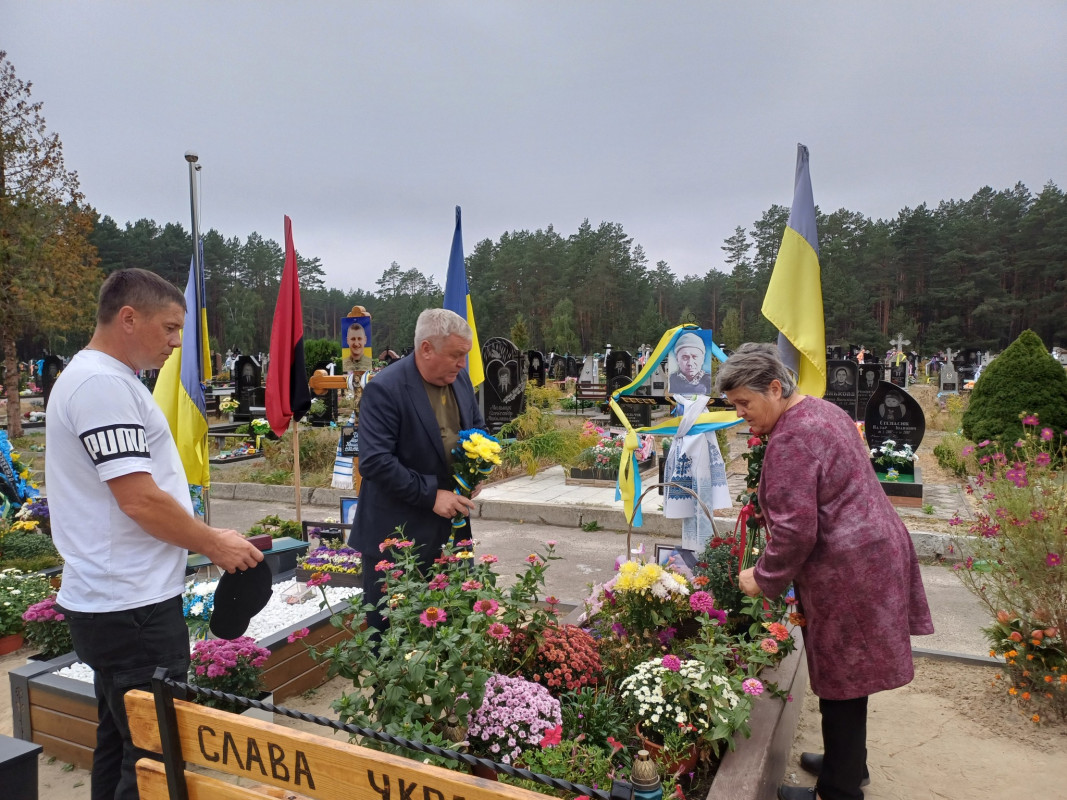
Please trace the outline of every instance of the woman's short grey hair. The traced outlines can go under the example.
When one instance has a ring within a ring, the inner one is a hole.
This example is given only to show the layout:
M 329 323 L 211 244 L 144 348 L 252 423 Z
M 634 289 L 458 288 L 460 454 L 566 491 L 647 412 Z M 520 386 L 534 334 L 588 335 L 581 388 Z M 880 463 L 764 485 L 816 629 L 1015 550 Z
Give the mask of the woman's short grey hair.
M 424 310 L 418 317 L 415 328 L 415 336 L 414 343 L 417 350 L 423 341 L 429 341 L 436 351 L 442 344 L 449 336 L 455 335 L 470 343 L 474 337 L 466 320 L 451 310 L 440 308 Z
M 796 389 L 796 381 L 792 374 L 779 358 L 777 346 L 773 344 L 759 343 L 746 343 L 737 348 L 718 369 L 714 390 L 719 393 L 745 388 L 760 394 L 766 394 L 772 381 L 777 380 L 781 383 L 783 397 L 790 397 Z

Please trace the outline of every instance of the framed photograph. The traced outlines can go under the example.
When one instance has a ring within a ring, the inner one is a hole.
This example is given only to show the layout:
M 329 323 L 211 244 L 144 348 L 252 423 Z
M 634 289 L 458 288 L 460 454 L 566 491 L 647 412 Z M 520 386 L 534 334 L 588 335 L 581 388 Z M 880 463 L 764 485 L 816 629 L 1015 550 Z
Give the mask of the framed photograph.
M 340 497 L 340 521 L 347 526 L 353 523 L 358 501 L 358 497 Z
M 665 568 L 669 563 L 677 572 L 692 578 L 697 556 L 696 552 L 673 545 L 655 544 L 656 563 Z
M 685 332 L 676 339 L 668 356 L 668 394 L 693 395 L 712 396 L 711 366 L 713 338 L 710 330 L 697 329 Z

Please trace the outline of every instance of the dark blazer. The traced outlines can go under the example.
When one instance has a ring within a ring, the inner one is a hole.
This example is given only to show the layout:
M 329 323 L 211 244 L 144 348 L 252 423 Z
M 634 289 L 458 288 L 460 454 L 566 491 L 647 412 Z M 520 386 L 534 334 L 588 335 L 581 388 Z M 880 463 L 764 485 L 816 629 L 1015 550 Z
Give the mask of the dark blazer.
M 379 559 L 378 544 L 392 535 L 397 526 L 403 525 L 405 536 L 417 543 L 422 554 L 432 559 L 451 534 L 451 522 L 433 513 L 437 489 L 452 490 L 455 485 L 446 462 L 438 425 L 413 354 L 388 366 L 368 382 L 362 394 L 359 411 L 359 470 L 362 482 L 350 544 L 364 554 L 364 570 L 372 572 Z M 463 370 L 452 385 L 460 413 L 461 429 L 486 428 L 468 374 Z

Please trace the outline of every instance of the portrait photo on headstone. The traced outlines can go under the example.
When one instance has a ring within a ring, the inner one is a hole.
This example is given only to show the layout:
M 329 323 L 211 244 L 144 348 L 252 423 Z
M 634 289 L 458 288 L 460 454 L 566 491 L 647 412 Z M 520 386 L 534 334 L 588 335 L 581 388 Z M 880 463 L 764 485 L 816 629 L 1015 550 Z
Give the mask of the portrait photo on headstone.
M 668 358 L 668 390 L 669 394 L 710 396 L 712 392 L 711 365 L 713 339 L 711 330 L 691 330 L 681 334 L 675 341 Z

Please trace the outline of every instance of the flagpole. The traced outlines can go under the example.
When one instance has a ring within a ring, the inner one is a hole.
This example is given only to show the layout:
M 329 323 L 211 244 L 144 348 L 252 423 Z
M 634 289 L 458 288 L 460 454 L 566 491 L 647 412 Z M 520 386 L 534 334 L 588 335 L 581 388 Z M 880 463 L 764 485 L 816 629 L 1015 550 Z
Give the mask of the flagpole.
M 300 463 L 299 450 L 299 424 L 295 416 L 291 422 L 291 429 L 293 433 L 294 471 L 295 496 L 296 514 L 296 521 L 299 525 L 302 521 L 301 490 Z
M 201 330 L 200 311 L 204 306 L 201 290 L 203 277 L 203 267 L 200 246 L 199 219 L 199 206 L 196 188 L 196 173 L 202 168 L 198 163 L 198 155 L 195 151 L 189 150 L 184 154 L 189 167 L 191 219 L 196 307 L 196 330 L 195 345 L 197 353 L 197 380 L 202 385 L 204 381 L 203 367 L 204 361 L 204 349 L 208 344 L 201 341 L 200 330 Z M 209 486 L 203 486 L 202 493 L 206 523 L 210 524 Z M 207 432 L 205 432 L 202 451 L 207 458 L 208 449 Z

